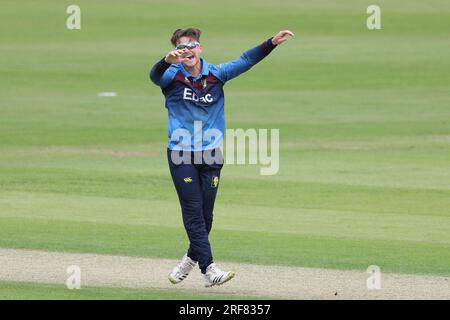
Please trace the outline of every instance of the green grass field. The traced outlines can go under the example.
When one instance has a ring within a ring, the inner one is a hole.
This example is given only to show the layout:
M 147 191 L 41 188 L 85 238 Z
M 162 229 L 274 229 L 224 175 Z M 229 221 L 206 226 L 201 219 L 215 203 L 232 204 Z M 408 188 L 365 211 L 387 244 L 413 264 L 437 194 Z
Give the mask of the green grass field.
M 258 299 L 258 297 L 246 296 L 239 296 L 219 294 L 212 294 L 208 295 L 202 294 L 192 294 L 188 292 L 178 292 L 175 290 L 168 291 L 160 290 L 155 290 L 151 291 L 145 290 L 118 288 L 107 288 L 85 287 L 79 290 L 68 290 L 64 285 L 56 285 L 16 282 L 1 282 L 0 291 L 0 299 L 17 300 L 22 300 L 26 299 L 35 300 L 97 300 L 101 299 L 108 300 L 173 300 L 177 299 L 190 300 L 203 300 L 210 299 L 231 300 L 236 299 L 240 300 L 251 299 Z
M 70 31 L 65 28 L 67 1 L 28 1 L 26 5 L 10 0 L 1 3 L 0 116 L 0 247 L 172 258 L 181 258 L 188 243 L 166 161 L 167 115 L 161 91 L 148 80 L 148 69 L 170 49 L 169 39 L 175 28 L 196 26 L 202 29 L 203 56 L 212 64 L 230 60 L 285 28 L 297 34 L 250 71 L 226 85 L 227 128 L 280 128 L 280 172 L 274 176 L 259 176 L 259 166 L 225 166 L 216 205 L 215 223 L 211 239 L 216 260 L 326 268 L 363 269 L 374 263 L 387 272 L 449 275 L 450 267 L 450 3 L 444 0 L 424 1 L 377 0 L 382 12 L 382 30 L 370 31 L 366 29 L 366 9 L 373 1 L 360 0 L 330 1 L 240 1 L 212 2 L 196 1 L 76 1 L 82 11 L 82 30 Z M 0 282 L 0 298 L 32 298 L 53 288 Z M 142 298 L 143 292 L 91 290 L 89 297 Z M 79 298 L 56 288 L 49 298 Z M 97 92 L 116 91 L 119 97 L 97 97 Z M 187 298 L 182 294 L 167 292 L 164 298 Z

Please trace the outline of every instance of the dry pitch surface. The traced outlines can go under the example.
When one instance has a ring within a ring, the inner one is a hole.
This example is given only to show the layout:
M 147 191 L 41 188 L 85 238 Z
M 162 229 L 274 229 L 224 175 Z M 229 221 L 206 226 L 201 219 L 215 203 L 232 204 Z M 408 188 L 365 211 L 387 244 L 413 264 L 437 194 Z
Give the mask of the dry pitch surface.
M 450 299 L 450 281 L 447 277 L 381 273 L 381 290 L 368 290 L 366 284 L 368 276 L 364 270 L 356 271 L 260 265 L 225 262 L 220 264 L 223 268 L 235 270 L 238 274 L 233 280 L 222 286 L 213 288 L 204 288 L 200 272 L 196 270 L 184 282 L 174 286 L 167 279 L 168 272 L 178 261 L 167 259 L 159 259 L 104 255 L 63 253 L 26 250 L 0 249 L 0 280 L 64 284 L 68 276 L 66 272 L 68 266 L 77 264 L 81 269 L 81 286 L 153 289 L 172 289 L 177 288 L 181 291 L 204 293 L 220 293 L 258 296 L 279 299 Z

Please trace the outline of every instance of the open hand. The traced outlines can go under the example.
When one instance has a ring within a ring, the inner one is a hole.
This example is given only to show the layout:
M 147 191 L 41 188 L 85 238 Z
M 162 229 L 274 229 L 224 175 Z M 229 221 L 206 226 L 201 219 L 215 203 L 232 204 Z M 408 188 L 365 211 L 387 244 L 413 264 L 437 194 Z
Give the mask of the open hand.
M 284 30 L 279 32 L 272 38 L 272 42 L 274 45 L 278 45 L 282 43 L 288 39 L 289 37 L 293 37 L 294 35 L 294 33 L 288 30 Z

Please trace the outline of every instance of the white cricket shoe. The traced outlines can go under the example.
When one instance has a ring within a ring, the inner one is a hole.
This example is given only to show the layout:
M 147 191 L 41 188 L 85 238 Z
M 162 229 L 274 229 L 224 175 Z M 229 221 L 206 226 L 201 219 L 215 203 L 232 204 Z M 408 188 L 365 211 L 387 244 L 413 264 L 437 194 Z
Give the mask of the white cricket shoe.
M 235 272 L 231 271 L 227 272 L 223 271 L 219 268 L 213 263 L 212 263 L 207 267 L 206 272 L 204 275 L 205 283 L 205 287 L 211 287 L 216 285 L 220 285 L 230 280 L 235 276 Z
M 169 281 L 173 284 L 176 284 L 184 280 L 195 266 L 196 266 L 197 262 L 188 257 L 186 253 L 182 259 L 182 260 L 173 270 L 169 275 L 168 277 Z

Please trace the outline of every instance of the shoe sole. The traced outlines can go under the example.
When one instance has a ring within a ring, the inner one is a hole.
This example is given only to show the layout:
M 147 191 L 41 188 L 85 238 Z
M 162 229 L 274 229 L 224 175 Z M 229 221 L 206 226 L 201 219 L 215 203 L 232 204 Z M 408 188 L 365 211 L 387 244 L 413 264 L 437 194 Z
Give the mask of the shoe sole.
M 236 273 L 232 271 L 230 272 L 229 272 L 227 277 L 223 282 L 215 284 L 205 284 L 205 287 L 208 287 L 219 286 L 227 282 L 235 277 Z

